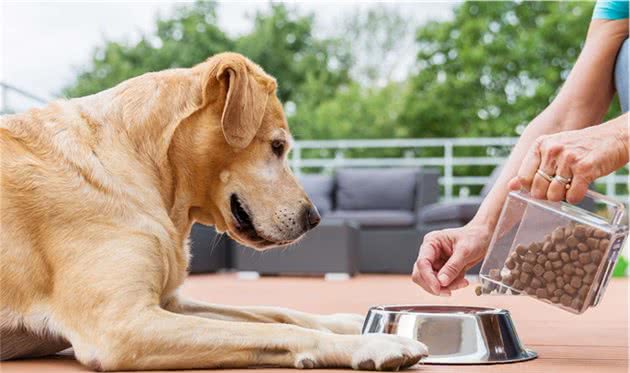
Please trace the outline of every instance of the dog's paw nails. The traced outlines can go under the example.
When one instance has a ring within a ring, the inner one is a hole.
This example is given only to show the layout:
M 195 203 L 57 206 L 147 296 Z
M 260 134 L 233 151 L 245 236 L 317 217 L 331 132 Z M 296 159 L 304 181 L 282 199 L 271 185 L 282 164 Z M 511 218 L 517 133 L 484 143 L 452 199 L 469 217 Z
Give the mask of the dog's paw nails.
M 310 358 L 305 358 L 301 360 L 296 364 L 296 366 L 297 368 L 302 369 L 312 369 L 316 367 L 315 361 Z
M 358 369 L 361 370 L 374 370 L 376 369 L 376 365 L 374 361 L 372 359 L 368 359 L 368 360 L 363 361 L 358 364 Z
M 367 370 L 398 370 L 410 367 L 419 362 L 423 357 L 427 356 L 428 352 L 425 345 L 415 340 L 388 334 L 367 334 L 359 337 L 360 343 L 359 347 L 354 353 L 352 366 L 356 369 Z
M 380 370 L 393 371 L 399 371 L 401 367 L 407 367 L 414 364 L 409 364 L 410 362 L 406 357 L 402 356 L 385 360 L 380 366 Z
M 425 354 L 420 354 L 418 355 L 412 356 L 408 356 L 404 364 L 403 363 L 404 367 L 410 367 L 419 363 L 421 359 L 425 358 L 425 357 L 429 355 Z

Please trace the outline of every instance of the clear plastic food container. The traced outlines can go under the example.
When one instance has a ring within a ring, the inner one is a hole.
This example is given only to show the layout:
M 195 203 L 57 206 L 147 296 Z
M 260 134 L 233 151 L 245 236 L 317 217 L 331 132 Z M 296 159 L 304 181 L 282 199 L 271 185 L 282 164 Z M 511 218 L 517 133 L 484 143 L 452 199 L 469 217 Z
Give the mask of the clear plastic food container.
M 526 295 L 576 314 L 582 313 L 587 309 L 598 304 L 610 279 L 628 231 L 627 225 L 621 224 L 625 211 L 624 204 L 590 190 L 580 206 L 571 205 L 565 202 L 553 202 L 535 199 L 525 192 L 512 192 L 508 195 L 480 272 L 482 294 Z

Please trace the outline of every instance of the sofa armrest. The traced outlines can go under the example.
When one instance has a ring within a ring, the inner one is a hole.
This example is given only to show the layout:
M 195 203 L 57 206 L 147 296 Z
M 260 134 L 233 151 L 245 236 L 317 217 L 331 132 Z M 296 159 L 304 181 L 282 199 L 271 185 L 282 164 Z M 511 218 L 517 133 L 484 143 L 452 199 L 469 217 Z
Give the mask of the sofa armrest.
M 419 212 L 423 207 L 436 202 L 439 200 L 440 190 L 439 182 L 440 172 L 438 169 L 432 168 L 423 168 L 418 172 L 417 179 L 415 202 L 415 211 Z
M 452 222 L 467 223 L 473 218 L 480 206 L 482 201 L 482 199 L 472 198 L 464 200 L 445 202 L 439 202 L 427 205 L 419 211 L 417 218 L 417 223 L 419 226 L 445 222 Z

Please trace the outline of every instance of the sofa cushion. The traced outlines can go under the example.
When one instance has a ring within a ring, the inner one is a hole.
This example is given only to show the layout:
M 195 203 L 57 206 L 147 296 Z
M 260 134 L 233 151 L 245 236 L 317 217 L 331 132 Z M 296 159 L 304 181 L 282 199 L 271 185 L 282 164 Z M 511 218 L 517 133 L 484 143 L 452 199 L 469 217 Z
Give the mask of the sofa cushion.
M 446 202 L 439 202 L 427 206 L 421 210 L 418 216 L 418 224 L 426 224 L 440 222 L 468 222 L 474 217 L 482 201 L 478 199 L 470 199 L 470 200 Z
M 336 197 L 337 209 L 344 210 L 405 210 L 410 211 L 414 209 L 417 169 L 403 168 L 394 169 L 390 168 L 386 169 L 339 169 L 336 174 Z
M 414 225 L 414 215 L 411 211 L 393 210 L 335 210 L 327 215 L 327 218 L 350 220 L 357 222 L 363 227 L 408 227 Z
M 332 204 L 334 180 L 332 176 L 317 174 L 307 175 L 309 174 L 300 176 L 300 180 L 306 193 L 317 208 L 320 214 L 322 215 L 326 214 L 332 210 L 333 202 Z

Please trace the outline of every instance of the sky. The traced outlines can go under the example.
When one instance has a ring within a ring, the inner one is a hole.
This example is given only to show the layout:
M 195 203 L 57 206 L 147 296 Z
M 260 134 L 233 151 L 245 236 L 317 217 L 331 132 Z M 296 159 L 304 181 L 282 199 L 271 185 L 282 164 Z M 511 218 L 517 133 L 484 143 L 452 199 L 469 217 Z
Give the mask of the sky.
M 137 40 L 140 35 L 152 32 L 158 15 L 167 16 L 175 6 L 183 4 L 172 1 L 50 1 L 43 2 L 0 0 L 0 81 L 13 85 L 48 101 L 58 96 L 62 89 L 72 81 L 78 70 L 89 62 L 94 48 L 106 40 L 131 41 Z M 345 15 L 355 10 L 376 6 L 376 1 L 289 1 L 301 12 L 315 14 L 317 22 L 315 32 L 324 35 Z M 246 33 L 251 29 L 251 17 L 255 12 L 269 8 L 269 1 L 232 1 L 219 3 L 218 16 L 220 27 L 231 35 Z M 445 19 L 451 16 L 452 2 L 401 1 L 382 3 L 386 6 L 397 7 L 419 24 L 431 19 Z M 37 104 L 10 93 L 8 97 L 9 105 L 15 110 L 22 110 Z M 4 101 L 0 94 L 0 111 Z

